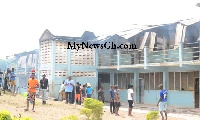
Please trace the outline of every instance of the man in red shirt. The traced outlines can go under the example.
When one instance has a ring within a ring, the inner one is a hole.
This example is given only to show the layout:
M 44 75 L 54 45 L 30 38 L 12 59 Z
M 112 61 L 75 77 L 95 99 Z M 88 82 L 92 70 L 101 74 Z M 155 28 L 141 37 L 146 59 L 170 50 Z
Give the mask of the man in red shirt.
M 28 81 L 28 88 L 27 103 L 27 108 L 24 110 L 27 111 L 29 110 L 29 102 L 31 98 L 33 102 L 33 106 L 32 111 L 35 112 L 34 109 L 35 104 L 35 100 L 36 88 L 40 87 L 39 86 L 39 83 L 37 79 L 36 80 L 35 75 L 36 74 L 32 73 L 31 77 Z

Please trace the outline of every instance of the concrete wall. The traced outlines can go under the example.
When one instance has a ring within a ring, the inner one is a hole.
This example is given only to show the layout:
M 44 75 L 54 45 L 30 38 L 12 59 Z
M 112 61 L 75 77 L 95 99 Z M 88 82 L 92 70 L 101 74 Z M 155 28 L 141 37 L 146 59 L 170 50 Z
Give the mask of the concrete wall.
M 168 91 L 168 105 L 173 106 L 177 106 L 188 107 L 193 108 L 194 106 L 194 95 L 193 93 L 195 92 L 191 91 Z M 156 105 L 159 99 L 159 92 L 161 91 L 157 90 L 145 90 L 144 95 L 144 103 L 147 104 L 154 104 Z

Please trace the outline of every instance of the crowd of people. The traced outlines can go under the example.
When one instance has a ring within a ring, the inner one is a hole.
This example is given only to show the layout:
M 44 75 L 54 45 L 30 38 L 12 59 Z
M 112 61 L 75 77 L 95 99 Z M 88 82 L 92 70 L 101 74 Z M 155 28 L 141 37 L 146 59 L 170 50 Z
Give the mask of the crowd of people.
M 75 85 L 75 82 L 70 75 L 67 80 L 63 81 L 63 82 L 60 87 L 59 94 L 62 98 L 61 97 L 62 102 L 63 100 L 67 101 L 64 103 L 69 104 L 74 104 L 75 102 L 80 105 L 83 103 L 85 98 L 92 98 L 94 91 L 90 83 L 87 83 L 82 86 L 78 81 Z M 34 113 L 35 101 L 36 93 L 36 89 L 39 88 L 39 92 L 41 93 L 42 97 L 42 104 L 46 104 L 47 97 L 45 93 L 49 91 L 48 80 L 45 74 L 42 75 L 42 78 L 39 82 L 35 77 L 35 72 L 33 69 L 30 77 L 30 79 L 29 77 L 27 88 L 28 88 L 27 101 L 27 108 L 24 110 L 27 111 L 29 110 L 29 104 L 30 100 L 33 104 L 32 112 L 33 111 Z M 110 98 L 110 110 L 111 114 L 115 113 L 116 116 L 119 116 L 119 107 L 121 106 L 119 93 L 120 89 L 118 89 L 117 85 L 111 85 L 109 91 L 108 91 Z M 3 89 L 5 94 L 5 90 L 11 89 L 11 94 L 15 94 L 16 85 L 15 80 L 15 76 L 14 69 L 13 67 L 11 71 L 8 69 L 5 75 Z M 162 84 L 158 86 L 160 89 L 160 98 L 157 105 L 159 109 L 159 110 L 163 120 L 164 118 L 163 111 L 165 114 L 166 120 L 167 118 L 167 91 L 164 89 Z M 133 85 L 128 85 L 128 89 L 127 91 L 128 97 L 127 99 L 129 107 L 128 110 L 128 116 L 132 116 L 132 109 L 135 103 L 134 98 Z M 105 92 L 102 85 L 101 85 L 99 90 L 98 91 L 98 97 L 99 101 L 105 102 L 104 94 Z M 0 75 L 0 88 L 2 88 L 2 75 Z M 0 90 L 0 94 L 1 96 L 1 92 Z

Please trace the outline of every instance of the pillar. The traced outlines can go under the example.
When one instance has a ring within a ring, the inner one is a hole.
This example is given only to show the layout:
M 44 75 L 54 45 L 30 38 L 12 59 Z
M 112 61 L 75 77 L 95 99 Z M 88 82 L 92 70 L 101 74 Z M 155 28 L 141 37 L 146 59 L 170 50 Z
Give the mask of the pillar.
M 145 45 L 144 50 L 144 69 L 147 69 L 148 61 L 148 50 L 146 49 L 148 49 Z
M 72 76 L 71 67 L 71 49 L 67 49 L 67 76 Z
M 164 89 L 168 90 L 169 88 L 169 75 L 168 71 L 165 70 L 163 73 L 163 85 Z
M 110 85 L 114 85 L 114 73 L 112 71 L 110 74 Z
M 56 41 L 52 41 L 52 45 L 51 52 L 52 50 L 51 57 L 51 81 L 48 83 L 52 84 L 50 86 L 50 96 L 54 95 L 55 94 L 53 90 L 54 86 L 53 82 L 54 83 L 53 81 L 55 80 L 55 56 L 56 52 L 55 54 L 56 48 Z
M 182 67 L 183 55 L 183 43 L 181 41 L 179 44 L 179 66 Z
M 139 73 L 137 69 L 134 73 L 134 81 L 133 79 L 134 87 L 134 98 L 135 102 L 137 102 L 138 104 L 139 100 Z
M 119 70 L 120 62 L 120 52 L 121 51 L 117 50 L 117 70 Z

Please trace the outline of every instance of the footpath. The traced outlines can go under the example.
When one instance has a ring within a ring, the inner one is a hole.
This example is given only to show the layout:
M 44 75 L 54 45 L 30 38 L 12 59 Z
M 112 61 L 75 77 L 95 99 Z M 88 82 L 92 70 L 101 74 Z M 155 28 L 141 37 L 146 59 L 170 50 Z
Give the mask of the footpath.
M 168 106 L 168 116 L 177 118 L 181 118 L 187 120 L 200 120 L 200 108 L 188 108 L 180 107 Z M 158 110 L 157 106 L 156 105 L 148 104 L 135 104 L 135 105 L 132 111 L 134 113 L 132 114 L 137 113 L 141 113 L 146 114 L 150 111 L 154 110 Z M 126 102 L 122 103 L 120 104 L 122 104 L 120 108 L 119 107 L 119 111 L 128 111 L 128 103 L 124 103 Z M 109 109 L 110 109 L 109 103 L 107 102 L 106 101 L 104 108 Z

